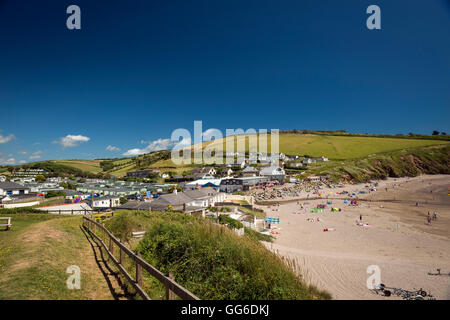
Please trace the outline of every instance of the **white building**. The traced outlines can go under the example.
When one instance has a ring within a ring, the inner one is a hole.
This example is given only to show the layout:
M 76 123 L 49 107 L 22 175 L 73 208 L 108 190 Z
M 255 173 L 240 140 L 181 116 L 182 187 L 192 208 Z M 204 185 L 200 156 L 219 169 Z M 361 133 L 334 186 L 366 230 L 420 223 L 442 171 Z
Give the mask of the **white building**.
M 271 180 L 282 180 L 286 178 L 285 170 L 278 166 L 271 166 L 269 167 L 261 168 L 260 175 L 268 178 Z
M 92 208 L 95 209 L 103 209 L 119 207 L 120 205 L 120 197 L 114 196 L 103 196 L 105 197 L 101 197 L 92 199 L 88 199 L 87 201 Z
M 9 196 L 29 194 L 30 190 L 31 189 L 27 187 L 17 183 L 11 182 L 0 182 L 0 196 L 4 196 L 9 195 Z
M 317 161 L 312 158 L 305 158 L 307 159 L 303 159 L 302 162 L 304 164 L 311 164 L 316 162 Z

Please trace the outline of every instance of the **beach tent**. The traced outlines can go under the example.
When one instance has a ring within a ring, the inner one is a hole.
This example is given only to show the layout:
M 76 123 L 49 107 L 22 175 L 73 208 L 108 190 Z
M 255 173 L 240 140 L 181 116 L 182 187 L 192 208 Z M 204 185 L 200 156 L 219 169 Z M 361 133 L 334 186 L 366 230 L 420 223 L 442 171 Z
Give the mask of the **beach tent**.
M 339 212 L 339 209 L 335 207 L 334 207 L 330 210 L 333 212 Z
M 344 203 L 347 204 L 350 202 L 348 200 L 344 200 Z
M 322 213 L 323 211 L 323 209 L 319 208 L 311 208 L 311 211 L 309 212 L 314 213 Z

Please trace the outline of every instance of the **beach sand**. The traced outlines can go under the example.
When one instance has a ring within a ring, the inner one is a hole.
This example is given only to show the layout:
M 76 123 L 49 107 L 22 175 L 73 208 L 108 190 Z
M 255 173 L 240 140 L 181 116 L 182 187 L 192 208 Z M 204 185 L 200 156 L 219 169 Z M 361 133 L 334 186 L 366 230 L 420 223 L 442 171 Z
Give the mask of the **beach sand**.
M 358 193 L 367 184 L 353 185 L 346 185 L 342 188 L 324 188 L 320 191 L 324 199 L 320 200 L 299 200 L 305 206 L 302 211 L 296 201 L 279 204 L 278 211 L 272 211 L 273 207 L 256 206 L 266 211 L 268 217 L 280 217 L 279 234 L 273 244 L 265 243 L 269 248 L 284 256 L 288 256 L 297 260 L 307 281 L 331 293 L 334 299 L 397 299 L 393 296 L 385 297 L 372 292 L 367 288 L 366 281 L 371 274 L 367 273 L 367 268 L 372 265 L 379 266 L 381 273 L 381 282 L 387 286 L 410 290 L 422 288 L 438 299 L 450 299 L 450 276 L 446 275 L 435 276 L 427 274 L 440 268 L 442 273 L 450 274 L 450 197 L 447 190 L 450 185 L 450 175 L 434 175 L 409 178 L 399 178 L 380 181 L 376 191 L 365 194 Z M 343 203 L 349 196 L 335 194 L 344 190 L 356 193 L 359 199 L 357 207 Z M 333 205 L 328 205 L 322 213 L 310 213 L 310 208 L 331 201 Z M 427 211 L 438 213 L 438 219 L 427 225 Z M 361 214 L 363 223 L 368 223 L 369 227 L 358 226 L 356 222 Z M 331 212 L 331 207 L 341 208 L 342 212 Z M 307 218 L 319 218 L 319 222 L 308 222 Z M 324 228 L 331 228 L 336 230 L 324 232 Z M 292 212 L 302 212 L 297 215 Z

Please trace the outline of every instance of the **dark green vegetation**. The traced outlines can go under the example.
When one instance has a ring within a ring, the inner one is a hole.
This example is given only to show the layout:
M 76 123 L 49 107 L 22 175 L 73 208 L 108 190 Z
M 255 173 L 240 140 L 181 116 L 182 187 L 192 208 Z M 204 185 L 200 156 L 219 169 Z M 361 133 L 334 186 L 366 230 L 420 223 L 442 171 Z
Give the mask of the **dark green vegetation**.
M 239 229 L 243 228 L 243 224 L 240 222 L 227 216 L 228 215 L 219 215 L 218 220 L 219 223 L 222 224 L 229 226 L 231 228 Z
M 178 213 L 156 212 L 120 212 L 105 224 L 114 234 L 123 239 L 130 239 L 131 232 L 146 230 L 146 235 L 139 243 L 133 246 L 142 254 L 144 259 L 164 273 L 170 272 L 175 276 L 175 280 L 202 299 L 329 299 L 330 295 L 306 284 L 298 269 L 294 270 L 286 264 L 275 254 L 266 249 L 259 241 L 252 237 L 247 235 L 240 237 L 227 227 L 221 226 L 207 219 L 198 218 Z M 152 296 L 158 296 L 162 294 L 157 287 L 150 285 L 150 279 L 144 277 L 144 284 L 149 283 L 148 289 L 153 290 Z
M 66 193 L 63 191 L 59 191 L 52 190 L 48 191 L 45 195 L 45 198 L 64 197 L 66 196 Z
M 0 209 L 0 215 L 5 216 L 11 215 L 14 214 L 44 214 L 43 211 L 27 207 L 23 208 L 19 208 L 3 209 L 5 208 Z

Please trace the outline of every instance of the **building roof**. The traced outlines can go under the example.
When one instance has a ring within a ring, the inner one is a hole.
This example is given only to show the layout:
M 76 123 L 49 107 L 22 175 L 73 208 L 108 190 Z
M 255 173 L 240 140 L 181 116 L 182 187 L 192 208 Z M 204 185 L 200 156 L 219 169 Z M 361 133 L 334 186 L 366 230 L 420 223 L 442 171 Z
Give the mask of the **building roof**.
M 243 171 L 242 169 L 242 173 L 257 173 L 259 170 L 256 168 L 251 166 L 247 166 L 246 169 L 245 167 Z
M 194 200 L 207 199 L 212 197 L 216 195 L 218 192 L 214 189 L 210 187 L 206 187 L 206 188 L 192 190 L 184 191 L 183 194 Z
M 219 187 L 222 179 L 201 179 L 193 181 L 186 183 L 186 186 L 197 186 L 195 185 L 202 186 L 210 184 Z
M 151 206 L 151 202 L 139 201 L 128 201 L 128 202 L 118 207 L 117 209 L 132 210 L 150 210 Z
M 182 205 L 193 201 L 193 199 L 187 196 L 182 192 L 178 192 L 180 193 L 171 193 L 162 195 L 152 202 L 152 206 L 156 206 L 169 205 L 174 206 L 178 205 Z
M 13 182 L 0 182 L 0 189 L 7 190 L 21 190 L 30 189 L 30 188 L 20 184 Z
M 284 170 L 278 166 L 268 166 L 270 167 L 266 167 L 262 169 L 261 170 L 261 175 L 274 175 L 272 174 L 280 175 L 285 174 Z

